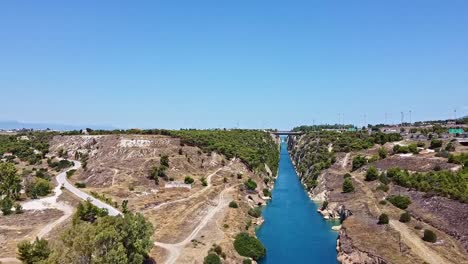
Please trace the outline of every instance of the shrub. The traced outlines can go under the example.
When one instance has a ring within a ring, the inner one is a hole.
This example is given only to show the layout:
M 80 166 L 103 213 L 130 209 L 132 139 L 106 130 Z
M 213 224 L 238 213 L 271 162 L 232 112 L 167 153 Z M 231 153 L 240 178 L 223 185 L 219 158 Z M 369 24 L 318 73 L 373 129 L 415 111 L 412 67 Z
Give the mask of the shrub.
M 249 209 L 248 214 L 253 217 L 256 218 L 260 217 L 261 215 L 261 209 L 260 207 L 257 207 Z
M 32 243 L 28 241 L 23 241 L 18 244 L 18 252 L 19 258 L 23 263 L 28 264 L 41 263 L 48 258 L 51 253 L 47 240 L 35 238 L 37 239 Z
M 202 185 L 203 186 L 207 186 L 208 184 L 205 177 L 202 177 L 200 181 L 201 181 Z
M 44 179 L 35 177 L 34 180 L 25 186 L 26 191 L 25 189 L 27 195 L 35 199 L 39 196 L 44 196 L 48 195 L 51 191 L 52 187 L 49 181 Z
M 343 193 L 349 193 L 354 191 L 355 189 L 353 185 L 352 180 L 349 178 L 345 178 L 344 182 L 343 183 L 342 190 L 343 188 Z
M 401 214 L 400 217 L 399 221 L 403 223 L 405 223 L 410 222 L 411 218 L 411 215 L 407 212 L 405 212 Z
M 160 162 L 161 166 L 163 166 L 169 168 L 169 157 L 166 155 L 162 155 L 164 156 L 161 156 Z
M 455 145 L 451 142 L 450 142 L 446 145 L 445 150 L 450 152 L 455 151 Z
M 266 253 L 266 249 L 258 239 L 246 233 L 239 233 L 236 237 L 234 243 L 234 247 L 236 250 L 241 256 L 253 258 L 255 260 L 259 260 L 260 258 L 264 257 Z
M 74 173 L 77 171 L 75 170 L 70 170 L 66 172 L 66 177 L 69 178 L 74 175 Z
M 329 202 L 326 200 L 325 200 L 322 205 L 321 208 L 321 210 L 325 210 L 328 206 Z
M 387 224 L 389 223 L 389 218 L 387 214 L 383 213 L 379 216 L 378 224 L 380 225 Z
M 252 263 L 251 259 L 244 259 L 243 262 L 243 264 L 252 264 Z
M 367 171 L 365 178 L 366 181 L 372 181 L 376 180 L 379 176 L 378 170 L 374 166 L 370 166 Z
M 387 156 L 387 152 L 385 148 L 383 147 L 381 147 L 380 149 L 379 147 L 378 154 L 381 159 L 385 159 Z
M 86 188 L 86 183 L 82 182 L 76 182 L 75 185 L 77 188 Z
M 232 201 L 229 203 L 229 207 L 232 208 L 238 208 L 238 204 L 234 201 Z
M 221 260 L 220 258 L 217 254 L 213 253 L 209 253 L 204 259 L 203 264 L 221 264 Z
M 443 142 L 441 141 L 443 140 L 434 139 L 433 140 L 432 139 L 429 147 L 430 149 L 434 149 L 442 147 Z
M 266 197 L 271 197 L 271 193 L 269 189 L 268 188 L 264 188 L 263 191 L 263 195 Z
M 23 213 L 23 209 L 21 204 L 19 203 L 17 203 L 14 205 L 15 209 L 15 214 L 19 214 Z
M 411 203 L 410 197 L 398 195 L 397 196 L 393 195 L 388 197 L 387 196 L 387 200 L 395 206 L 401 209 L 407 209 L 407 208 Z
M 250 178 L 248 180 L 244 182 L 245 187 L 249 190 L 255 190 L 257 187 L 257 185 L 255 181 Z
M 10 198 L 6 196 L 1 200 L 0 201 L 0 210 L 2 211 L 3 215 L 10 215 L 12 211 L 13 203 L 13 202 Z
M 350 173 L 346 173 L 346 175 L 345 173 L 343 177 L 345 178 L 343 179 L 350 178 L 352 177 Z
M 366 164 L 367 164 L 367 159 L 364 157 L 359 155 L 359 156 L 354 157 L 352 163 L 352 169 L 353 171 L 358 169 Z
M 242 173 L 237 173 L 237 179 L 242 179 L 243 175 Z
M 386 203 L 388 202 L 384 200 L 380 200 L 379 203 L 379 204 L 384 205 L 388 204 Z
M 380 190 L 384 192 L 388 192 L 389 188 L 390 187 L 386 184 L 382 184 L 381 182 L 377 188 L 377 190 Z
M 186 184 L 190 184 L 194 183 L 194 179 L 192 177 L 188 176 L 186 176 L 184 180 L 185 185 Z
M 437 241 L 437 237 L 435 233 L 433 231 L 426 229 L 425 231 L 424 229 L 424 234 L 422 239 L 425 241 L 429 242 L 434 243 Z

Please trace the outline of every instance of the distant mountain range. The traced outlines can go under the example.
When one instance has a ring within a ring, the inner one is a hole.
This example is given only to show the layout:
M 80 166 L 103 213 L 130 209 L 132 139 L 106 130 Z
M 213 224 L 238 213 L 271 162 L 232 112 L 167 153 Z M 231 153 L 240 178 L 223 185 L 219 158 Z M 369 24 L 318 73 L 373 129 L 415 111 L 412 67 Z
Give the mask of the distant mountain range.
M 0 129 L 8 130 L 11 129 L 20 129 L 24 128 L 29 129 L 46 129 L 48 128 L 52 130 L 77 130 L 86 128 L 99 129 L 104 129 L 108 130 L 115 129 L 115 127 L 103 125 L 83 125 L 79 124 L 73 125 L 66 124 L 48 123 L 32 123 L 16 121 L 0 121 Z

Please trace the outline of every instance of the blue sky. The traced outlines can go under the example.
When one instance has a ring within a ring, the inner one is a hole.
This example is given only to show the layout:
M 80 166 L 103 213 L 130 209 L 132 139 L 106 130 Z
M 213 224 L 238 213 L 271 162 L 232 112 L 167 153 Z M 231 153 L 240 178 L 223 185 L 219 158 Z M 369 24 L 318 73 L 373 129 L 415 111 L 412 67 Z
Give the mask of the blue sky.
M 101 124 L 119 127 L 203 128 L 236 126 L 253 128 L 274 127 L 283 129 L 301 124 L 338 123 L 340 113 L 344 113 L 344 122 L 362 126 L 365 114 L 369 123 L 384 122 L 386 112 L 389 123 L 400 121 L 400 111 L 412 111 L 413 120 L 451 118 L 455 108 L 459 117 L 468 113 L 468 1 L 459 0 L 325 1 L 179 1 L 22 1 L 1 1 L 0 6 L 0 79 L 1 103 L 0 120 L 12 120 L 74 124 Z

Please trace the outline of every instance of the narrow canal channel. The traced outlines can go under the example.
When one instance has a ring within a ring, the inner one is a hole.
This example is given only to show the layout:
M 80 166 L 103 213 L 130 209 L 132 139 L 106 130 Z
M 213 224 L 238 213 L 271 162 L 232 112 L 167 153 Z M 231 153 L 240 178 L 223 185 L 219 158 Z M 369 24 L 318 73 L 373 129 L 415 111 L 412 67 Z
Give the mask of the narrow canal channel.
M 317 206 L 308 197 L 295 171 L 288 153 L 286 144 L 282 137 L 279 168 L 279 174 L 272 195 L 273 199 L 266 207 L 263 212 L 265 222 L 257 231 L 257 235 L 267 249 L 267 256 L 259 262 L 262 264 L 277 264 L 292 263 L 296 264 L 307 263 L 336 264 L 337 260 L 336 246 L 337 232 L 331 230 L 332 223 L 324 220 L 317 212 Z

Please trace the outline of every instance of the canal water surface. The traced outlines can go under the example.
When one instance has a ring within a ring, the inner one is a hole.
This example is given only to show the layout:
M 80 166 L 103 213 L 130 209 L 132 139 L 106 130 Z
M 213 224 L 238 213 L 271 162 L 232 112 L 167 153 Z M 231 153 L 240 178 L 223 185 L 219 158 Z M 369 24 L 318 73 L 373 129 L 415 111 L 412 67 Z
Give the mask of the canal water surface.
M 272 194 L 273 199 L 268 204 L 263 211 L 264 223 L 257 231 L 257 235 L 267 249 L 267 256 L 260 261 L 260 264 L 277 264 L 292 263 L 296 264 L 305 263 L 317 263 L 326 264 L 330 263 L 337 264 L 337 259 L 336 246 L 337 232 L 331 230 L 332 223 L 324 220 L 317 212 L 317 206 L 308 197 L 295 171 L 287 151 L 287 146 L 285 142 L 282 142 L 278 176 Z

